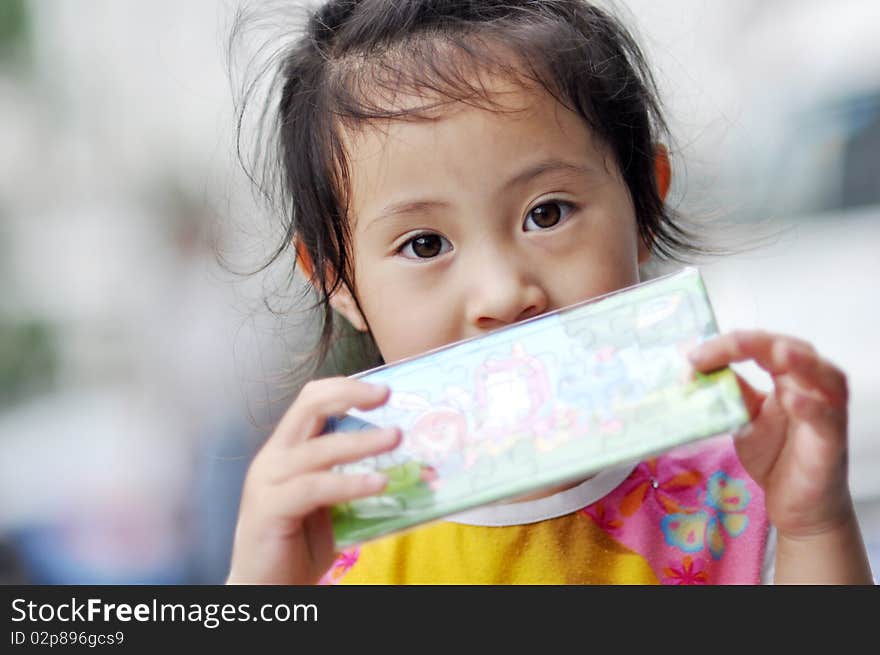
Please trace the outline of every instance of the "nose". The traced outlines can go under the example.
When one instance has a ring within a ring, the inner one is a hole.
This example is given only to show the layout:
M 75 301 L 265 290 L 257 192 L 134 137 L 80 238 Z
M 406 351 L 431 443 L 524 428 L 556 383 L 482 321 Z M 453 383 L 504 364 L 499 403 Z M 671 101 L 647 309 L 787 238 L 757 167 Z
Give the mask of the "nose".
M 512 249 L 486 247 L 479 252 L 468 287 L 469 292 L 466 304 L 466 314 L 469 325 L 485 331 L 489 331 L 542 314 L 549 308 L 550 301 L 543 283 L 527 260 Z

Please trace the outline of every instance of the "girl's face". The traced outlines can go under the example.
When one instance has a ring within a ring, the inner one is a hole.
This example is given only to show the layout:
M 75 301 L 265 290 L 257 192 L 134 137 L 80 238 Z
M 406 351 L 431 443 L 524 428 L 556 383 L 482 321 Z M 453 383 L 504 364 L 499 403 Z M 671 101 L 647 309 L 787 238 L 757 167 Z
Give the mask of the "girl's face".
M 366 329 L 365 317 L 387 364 L 455 341 L 481 335 L 516 322 L 639 282 L 639 265 L 650 253 L 639 237 L 632 202 L 618 168 L 578 115 L 563 107 L 545 91 L 495 81 L 496 100 L 512 111 L 501 113 L 458 103 L 443 108 L 433 120 L 395 121 L 351 135 L 346 145 L 350 157 L 352 239 L 357 296 L 365 315 L 360 315 L 343 287 L 331 302 L 357 329 Z

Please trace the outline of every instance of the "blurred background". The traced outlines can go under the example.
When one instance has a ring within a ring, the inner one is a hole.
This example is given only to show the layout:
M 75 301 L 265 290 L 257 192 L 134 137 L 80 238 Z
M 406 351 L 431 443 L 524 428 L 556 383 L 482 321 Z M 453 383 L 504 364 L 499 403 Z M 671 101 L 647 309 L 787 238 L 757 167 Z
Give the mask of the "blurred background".
M 237 1 L 1 0 L 0 5 L 0 583 L 220 583 L 226 575 L 240 488 L 247 463 L 291 398 L 278 378 L 314 339 L 313 325 L 297 315 L 275 316 L 261 301 L 273 290 L 272 273 L 240 277 L 218 263 L 214 251 L 229 253 L 244 268 L 270 252 L 276 237 L 235 162 L 233 95 L 224 51 Z M 673 201 L 681 212 L 712 224 L 720 243 L 750 246 L 736 256 L 701 261 L 721 328 L 760 327 L 803 336 L 848 372 L 851 389 L 851 481 L 875 573 L 880 570 L 880 371 L 874 336 L 880 315 L 874 278 L 880 235 L 880 42 L 872 32 L 880 22 L 880 2 L 849 0 L 833 3 L 806 0 L 681 0 L 672 4 L 631 0 L 612 5 L 639 34 L 655 66 L 675 137 Z M 739 369 L 761 387 L 769 383 L 753 366 Z

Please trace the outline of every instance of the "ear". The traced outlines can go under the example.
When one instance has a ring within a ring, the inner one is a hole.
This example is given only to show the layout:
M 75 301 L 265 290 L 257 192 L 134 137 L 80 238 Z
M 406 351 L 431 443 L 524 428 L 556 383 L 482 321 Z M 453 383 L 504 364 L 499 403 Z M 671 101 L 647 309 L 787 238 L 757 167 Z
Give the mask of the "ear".
M 655 174 L 658 191 L 661 200 L 665 201 L 667 195 L 671 184 L 671 165 L 667 148 L 662 144 L 655 145 Z
M 361 332 L 366 332 L 368 328 L 365 320 L 358 308 L 350 291 L 345 283 L 341 283 L 337 289 L 330 297 L 330 304 L 335 310 L 344 316 L 355 329 Z
M 671 184 L 671 165 L 667 148 L 662 144 L 656 144 L 655 149 L 654 165 L 655 167 L 655 178 L 659 196 L 661 201 L 665 201 L 667 195 Z M 639 264 L 644 264 L 651 258 L 651 246 L 643 240 L 639 240 L 638 260 Z
M 306 278 L 311 283 L 313 283 L 314 267 L 310 257 L 303 243 L 298 239 L 295 236 L 292 241 L 295 252 L 296 262 L 299 267 Z
M 344 316 L 356 330 L 364 332 L 368 329 L 364 317 L 358 309 L 353 297 L 347 286 L 343 281 L 329 299 L 331 307 Z M 314 266 L 306 248 L 300 241 L 294 238 L 293 242 L 299 267 L 309 283 L 315 286 L 314 271 Z M 328 279 L 332 279 L 331 271 L 328 271 Z

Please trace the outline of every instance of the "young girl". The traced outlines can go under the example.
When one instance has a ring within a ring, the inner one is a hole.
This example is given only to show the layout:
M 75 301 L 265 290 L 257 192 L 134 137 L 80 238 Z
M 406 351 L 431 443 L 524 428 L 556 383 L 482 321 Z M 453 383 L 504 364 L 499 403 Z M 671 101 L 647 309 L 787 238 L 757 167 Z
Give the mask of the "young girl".
M 652 258 L 671 259 L 698 247 L 663 204 L 671 176 L 655 88 L 638 46 L 616 20 L 582 0 L 331 0 L 311 16 L 305 33 L 283 60 L 276 128 L 285 188 L 287 241 L 325 306 L 325 322 L 318 364 L 327 353 L 334 310 L 375 342 L 385 364 L 640 282 L 640 268 Z M 244 486 L 228 582 L 290 584 L 326 582 L 431 583 L 871 583 L 871 575 L 847 482 L 847 388 L 844 374 L 805 342 L 783 335 L 743 330 L 721 336 L 692 352 L 693 366 L 701 372 L 751 359 L 773 376 L 775 388 L 767 395 L 740 381 L 753 422 L 735 438 L 724 437 L 502 504 L 484 507 L 338 554 L 334 550 L 328 506 L 381 492 L 387 480 L 379 475 L 344 475 L 331 467 L 395 449 L 402 436 L 397 428 L 318 437 L 328 417 L 385 404 L 390 389 L 339 376 L 307 383 L 253 461 Z

